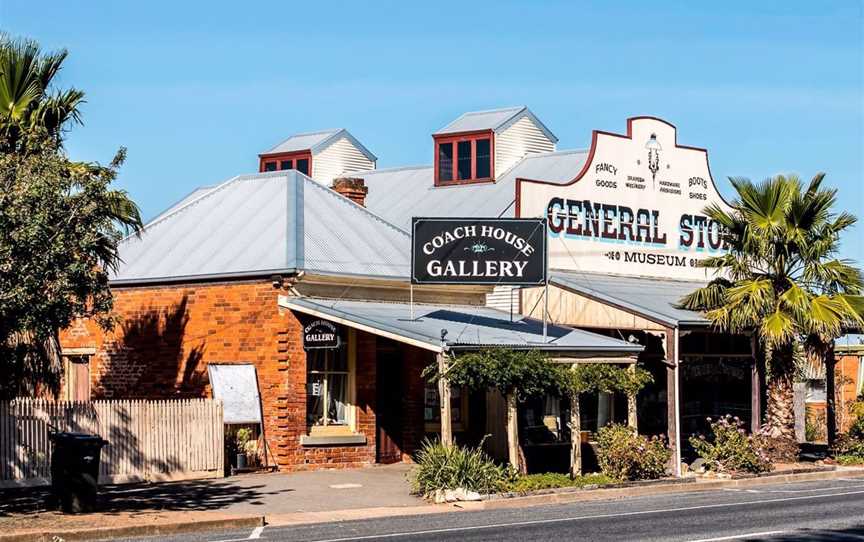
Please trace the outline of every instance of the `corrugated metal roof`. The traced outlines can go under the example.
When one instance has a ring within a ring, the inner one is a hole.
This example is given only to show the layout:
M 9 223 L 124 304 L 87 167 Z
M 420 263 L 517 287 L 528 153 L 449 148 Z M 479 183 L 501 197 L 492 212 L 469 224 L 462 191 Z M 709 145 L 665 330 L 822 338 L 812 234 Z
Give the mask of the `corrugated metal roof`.
M 343 130 L 341 129 L 330 129 L 314 132 L 301 133 L 293 135 L 288 138 L 274 147 L 261 154 L 269 154 L 291 152 L 310 150 L 325 142 Z
M 367 208 L 406 231 L 410 231 L 411 217 L 419 216 L 459 217 L 464 216 L 489 217 L 514 217 L 515 181 L 516 177 L 562 182 L 570 181 L 579 172 L 587 158 L 587 151 L 576 150 L 527 155 L 494 182 L 441 187 L 434 187 L 434 169 L 430 166 L 424 166 L 383 169 L 352 173 L 352 177 L 362 177 L 369 189 L 366 200 Z
M 482 111 L 466 112 L 432 135 L 444 135 L 478 131 L 489 130 L 500 132 L 524 116 L 530 117 L 551 141 L 558 142 L 557 137 L 525 106 L 512 107 Z
M 168 214 L 181 207 L 187 203 L 199 197 L 216 187 L 211 185 L 212 186 L 202 186 L 195 189 L 186 195 L 178 201 L 157 215 L 146 222 L 145 224 L 149 224 L 158 220 Z
M 292 271 L 301 269 L 327 274 L 348 274 L 407 278 L 410 264 L 410 236 L 367 210 L 294 170 L 236 177 L 163 215 L 146 226 L 139 237 L 132 235 L 120 244 L 121 266 L 111 279 L 113 284 L 174 281 L 185 279 L 253 275 Z
M 549 325 L 545 342 L 543 337 L 542 322 L 516 315 L 512 322 L 508 313 L 480 306 L 414 304 L 414 320 L 411 320 L 411 307 L 405 303 L 394 303 L 281 296 L 279 302 L 281 306 L 303 313 L 326 318 L 351 326 L 387 336 L 406 339 L 430 350 L 440 350 L 442 330 L 446 330 L 444 341 L 448 348 L 458 349 L 488 347 L 526 348 L 577 353 L 595 356 L 636 355 L 642 350 L 641 346 L 605 336 L 561 326 Z
M 279 144 L 261 154 L 266 155 L 291 152 L 304 151 L 308 150 L 315 154 L 319 153 L 326 148 L 343 137 L 347 139 L 362 153 L 372 162 L 377 161 L 377 157 L 345 129 L 331 129 L 317 132 L 304 133 L 293 135 Z
M 672 280 L 601 274 L 575 271 L 550 270 L 550 283 L 632 312 L 654 321 L 671 326 L 692 325 L 706 325 L 710 323 L 701 313 L 676 307 L 682 297 L 705 285 L 704 282 Z

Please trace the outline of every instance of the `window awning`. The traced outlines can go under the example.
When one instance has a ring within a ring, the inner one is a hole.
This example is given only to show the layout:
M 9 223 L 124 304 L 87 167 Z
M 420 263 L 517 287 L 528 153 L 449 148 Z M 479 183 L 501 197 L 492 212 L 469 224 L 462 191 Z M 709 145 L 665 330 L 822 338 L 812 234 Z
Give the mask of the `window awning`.
M 550 283 L 584 296 L 670 327 L 693 326 L 705 326 L 711 324 L 702 313 L 677 307 L 682 297 L 705 285 L 703 282 L 609 275 L 575 271 L 564 271 L 550 270 Z
M 372 301 L 340 300 L 304 297 L 279 296 L 279 305 L 283 308 L 328 320 L 435 352 L 455 351 L 494 347 L 517 349 L 535 349 L 550 352 L 554 357 L 619 359 L 636 357 L 643 347 L 639 345 L 593 333 L 557 325 L 548 324 L 545 341 L 542 321 L 517 315 L 511 320 L 510 314 L 489 307 L 415 304 L 413 320 L 409 304 Z

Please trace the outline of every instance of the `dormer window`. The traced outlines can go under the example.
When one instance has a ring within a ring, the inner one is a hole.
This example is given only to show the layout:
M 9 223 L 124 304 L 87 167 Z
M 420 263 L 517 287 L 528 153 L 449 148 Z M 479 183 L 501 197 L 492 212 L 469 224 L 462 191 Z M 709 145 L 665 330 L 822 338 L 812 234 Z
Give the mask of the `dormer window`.
M 492 143 L 493 134 L 489 132 L 451 136 L 436 136 L 435 140 L 436 148 L 436 158 L 435 162 L 436 176 L 436 185 L 458 184 L 489 181 L 493 180 Z
M 299 153 L 285 153 L 269 155 L 262 155 L 261 160 L 261 171 L 266 172 L 289 170 L 296 170 L 308 176 L 310 174 L 311 154 L 307 152 Z
M 259 154 L 259 172 L 295 170 L 326 186 L 330 186 L 333 180 L 353 173 L 375 169 L 377 158 L 345 129 L 333 129 L 324 131 L 295 134 L 263 153 Z

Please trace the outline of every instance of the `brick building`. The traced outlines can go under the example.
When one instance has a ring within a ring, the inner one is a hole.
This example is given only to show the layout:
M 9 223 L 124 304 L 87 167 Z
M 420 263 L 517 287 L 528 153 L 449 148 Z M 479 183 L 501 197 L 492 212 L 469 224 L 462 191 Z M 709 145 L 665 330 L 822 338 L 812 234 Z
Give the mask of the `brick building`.
M 547 349 L 560 356 L 632 362 L 641 346 L 557 325 L 546 330 L 553 343 L 543 346 L 542 324 L 485 306 L 488 288 L 476 286 L 423 286 L 410 291 L 407 279 L 410 236 L 363 207 L 364 185 L 350 179 L 337 181 L 332 189 L 293 169 L 237 177 L 192 195 L 147 224 L 141 235 L 125 239 L 121 246 L 122 264 L 111 281 L 118 324 L 106 333 L 90 321 L 80 321 L 62 334 L 61 341 L 67 366 L 64 394 L 68 399 L 218 397 L 212 370 L 226 366 L 248 368 L 254 383 L 247 391 L 259 394 L 268 459 L 283 470 L 346 467 L 408 459 L 425 436 L 440 431 L 437 391 L 426 384 L 420 373 L 439 356 L 482 346 Z M 475 443 L 490 427 L 497 433 L 499 419 L 486 419 L 486 396 L 454 392 L 452 414 L 457 439 Z M 304 328 L 316 319 L 333 323 L 342 345 L 334 350 L 304 350 Z
M 377 158 L 344 129 L 296 134 L 259 155 L 256 173 L 198 189 L 149 223 L 140 238 L 128 238 L 121 246 L 122 265 L 111 281 L 120 322 L 114 331 L 104 335 L 87 322 L 67 330 L 62 340 L 67 361 L 67 394 L 82 397 L 176 397 L 218 394 L 212 387 L 212 368 L 227 364 L 252 365 L 263 411 L 264 437 L 281 469 L 298 469 L 404 459 L 424 436 L 439 431 L 437 393 L 424 385 L 419 372 L 439 356 L 488 345 L 546 349 L 563 358 L 639 363 L 654 374 L 654 383 L 639 394 L 639 430 L 669 436 L 678 468 L 689 434 L 705 431 L 705 416 L 736 415 L 758 428 L 763 409 L 761 382 L 764 369 L 750 337 L 717 333 L 703 314 L 678 308 L 680 298 L 711 279 L 698 261 L 723 250 L 719 227 L 702 214 L 706 204 L 726 205 L 711 176 L 706 149 L 679 144 L 677 127 L 652 117 L 628 118 L 624 134 L 595 130 L 586 149 L 558 150 L 556 136 L 527 106 L 465 113 L 430 136 L 430 165 L 377 169 Z M 411 220 L 415 216 L 547 218 L 549 289 L 505 286 L 409 286 Z M 488 433 L 493 451 L 503 436 L 500 398 L 453 391 L 450 407 L 455 433 L 466 443 Z M 549 400 L 521 405 L 519 422 L 526 448 L 568 448 L 565 404 Z M 626 417 L 626 400 L 601 392 L 582 405 L 583 434 Z M 300 336 L 312 318 L 335 323 L 346 344 L 336 355 L 304 351 Z M 535 324 L 545 317 L 554 324 L 553 340 L 546 340 Z M 418 321 L 407 304 L 411 295 L 424 316 Z

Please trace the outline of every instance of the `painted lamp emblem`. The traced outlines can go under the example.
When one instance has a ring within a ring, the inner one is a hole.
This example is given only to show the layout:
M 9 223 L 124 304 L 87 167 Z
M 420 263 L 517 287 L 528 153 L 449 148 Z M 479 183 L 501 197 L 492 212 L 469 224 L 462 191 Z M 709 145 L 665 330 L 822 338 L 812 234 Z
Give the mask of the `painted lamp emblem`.
M 648 151 L 648 166 L 651 173 L 654 186 L 656 189 L 656 174 L 659 170 L 659 152 L 663 149 L 657 140 L 656 134 L 652 133 L 645 147 Z
M 479 242 L 467 247 L 465 247 L 464 250 L 476 254 L 482 254 L 496 250 L 492 247 L 490 247 L 484 243 L 479 243 Z

